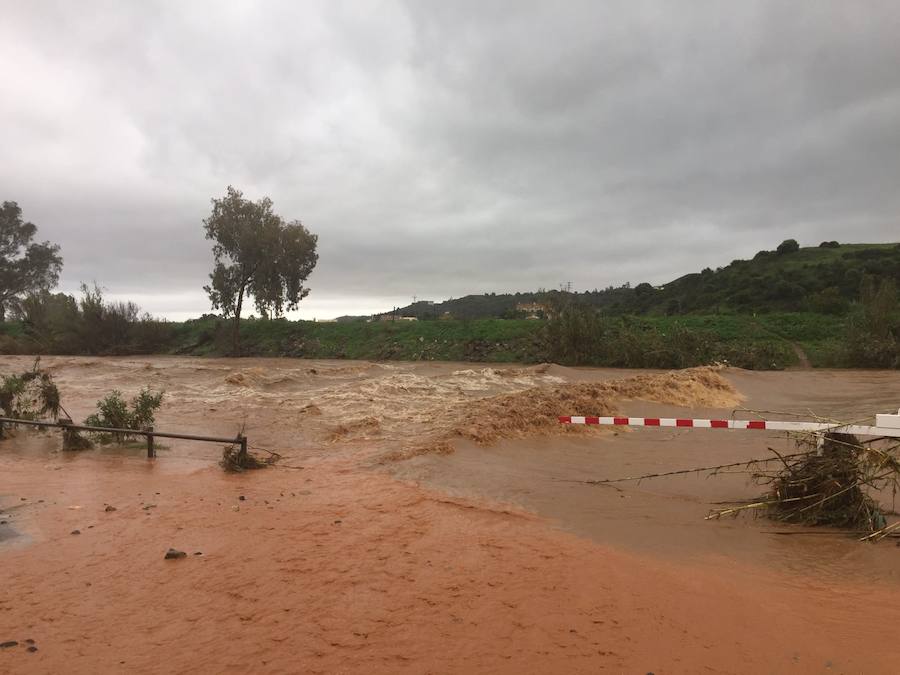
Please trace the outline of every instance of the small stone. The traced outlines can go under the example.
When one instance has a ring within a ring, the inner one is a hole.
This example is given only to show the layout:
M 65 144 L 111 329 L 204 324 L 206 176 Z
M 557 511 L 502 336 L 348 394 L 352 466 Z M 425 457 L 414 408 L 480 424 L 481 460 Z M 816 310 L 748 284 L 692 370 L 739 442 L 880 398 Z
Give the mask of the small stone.
M 195 556 L 199 556 L 203 555 L 203 553 L 199 551 L 198 551 L 194 553 Z
M 2 649 L 14 647 L 18 645 L 18 641 L 8 641 L 0 643 L 0 649 Z
M 105 508 L 105 512 L 113 512 L 117 510 L 116 507 L 115 507 L 111 505 L 107 505 Z
M 21 497 L 20 500 L 23 501 L 27 501 L 27 498 L 25 497 Z
M 334 520 L 334 524 L 341 524 L 342 522 L 342 520 L 338 519 L 339 520 Z
M 237 498 L 241 501 L 245 501 L 246 499 L 247 498 L 243 495 L 242 495 Z
M 76 529 L 71 532 L 72 535 L 79 535 L 81 534 L 80 530 Z
M 184 558 L 188 555 L 184 552 L 171 548 L 165 553 L 165 559 L 177 559 Z
M 38 648 L 37 647 L 32 645 L 32 646 L 27 647 L 27 651 L 31 653 L 37 652 L 38 650 Z
M 35 640 L 33 639 L 25 639 L 24 642 L 29 645 L 33 645 L 35 644 Z

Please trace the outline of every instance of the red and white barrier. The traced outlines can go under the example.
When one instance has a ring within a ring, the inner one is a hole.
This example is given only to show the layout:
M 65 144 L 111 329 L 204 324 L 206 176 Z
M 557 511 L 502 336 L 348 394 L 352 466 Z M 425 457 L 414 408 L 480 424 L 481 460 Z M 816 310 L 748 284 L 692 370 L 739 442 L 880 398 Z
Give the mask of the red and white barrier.
M 652 427 L 699 428 L 750 430 L 792 431 L 843 433 L 858 435 L 900 437 L 900 427 L 889 426 L 879 426 L 885 417 L 898 417 L 893 415 L 877 415 L 878 426 L 854 425 L 838 425 L 816 422 L 757 420 L 713 419 L 620 417 L 560 416 L 558 421 L 563 424 L 598 425 Z

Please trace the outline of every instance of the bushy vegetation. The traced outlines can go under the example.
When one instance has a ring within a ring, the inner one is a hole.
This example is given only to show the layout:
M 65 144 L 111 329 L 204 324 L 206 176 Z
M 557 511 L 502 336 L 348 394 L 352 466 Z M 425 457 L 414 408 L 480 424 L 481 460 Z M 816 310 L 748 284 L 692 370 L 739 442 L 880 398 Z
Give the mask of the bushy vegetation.
M 885 279 L 878 281 L 872 277 L 867 277 L 863 282 L 860 294 L 860 301 L 850 320 L 845 347 L 845 363 L 866 367 L 895 368 L 900 367 L 900 317 L 898 317 L 898 304 L 897 287 L 893 280 Z
M 116 429 L 129 429 L 137 431 L 152 427 L 155 421 L 155 414 L 161 406 L 163 396 L 163 392 L 154 392 L 148 388 L 144 388 L 128 403 L 120 391 L 114 390 L 104 398 L 97 402 L 97 412 L 86 418 L 84 424 L 88 426 Z M 101 432 L 97 434 L 102 440 L 113 440 L 120 443 L 132 436 L 126 433 L 114 433 L 106 434 Z
M 796 357 L 788 343 L 772 337 L 759 330 L 739 331 L 727 322 L 718 322 L 718 331 L 678 321 L 655 321 L 637 317 L 604 317 L 588 306 L 571 303 L 547 323 L 544 331 L 546 360 L 572 365 L 649 368 L 680 368 L 713 363 L 724 363 L 748 369 L 780 369 L 795 362 Z
M 26 296 L 17 307 L 16 312 L 19 322 L 16 330 L 7 332 L 7 338 L 0 346 L 7 353 L 82 354 L 105 355 L 153 353 L 166 351 L 173 335 L 173 329 L 170 323 L 153 319 L 132 302 L 115 302 L 104 300 L 101 288 L 82 285 L 82 296 L 79 300 L 67 294 L 44 291 Z
M 181 323 L 156 322 L 131 303 L 106 301 L 98 288 L 83 287 L 80 300 L 66 294 L 33 293 L 18 303 L 18 321 L 0 323 L 0 353 L 253 355 L 325 358 L 515 362 L 553 361 L 571 365 L 675 368 L 715 362 L 756 369 L 781 368 L 807 360 L 815 367 L 900 367 L 900 309 L 897 302 L 897 281 L 900 276 L 900 245 L 842 245 L 829 240 L 814 248 L 801 248 L 789 239 L 773 251 L 762 251 L 751 261 L 735 261 L 727 267 L 686 276 L 658 289 L 647 283 L 584 293 L 545 291 L 530 294 L 470 296 L 440 304 L 417 303 L 395 314 L 421 317 L 418 321 L 364 321 L 314 322 L 251 318 L 237 323 L 212 314 Z M 524 319 L 533 312 L 516 310 L 516 305 L 540 304 L 542 320 Z M 239 325 L 240 349 L 235 353 L 234 325 Z
M 60 394 L 51 374 L 40 368 L 40 358 L 37 358 L 31 370 L 20 374 L 4 375 L 0 378 L 0 403 L 4 416 L 19 419 L 37 419 L 48 416 L 52 419 L 57 419 L 61 408 Z

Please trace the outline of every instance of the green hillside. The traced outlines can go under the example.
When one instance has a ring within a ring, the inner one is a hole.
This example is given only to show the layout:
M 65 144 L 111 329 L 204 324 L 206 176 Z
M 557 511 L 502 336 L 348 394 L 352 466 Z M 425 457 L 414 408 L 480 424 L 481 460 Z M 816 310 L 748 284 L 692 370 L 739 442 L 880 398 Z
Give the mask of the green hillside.
M 565 296 L 594 307 L 609 315 L 663 315 L 790 312 L 805 311 L 844 316 L 858 297 L 862 277 L 869 275 L 877 280 L 892 279 L 900 286 L 900 244 L 840 244 L 825 241 L 821 246 L 795 249 L 787 242 L 776 250 L 759 252 L 750 260 L 735 260 L 723 267 L 688 274 L 661 286 L 640 283 L 570 294 L 558 291 L 503 294 L 472 295 L 437 303 L 419 302 L 400 309 L 399 314 L 423 319 L 436 318 L 447 315 L 463 319 L 520 317 L 525 314 L 515 309 L 521 303 L 554 304 Z
M 835 245 L 801 249 L 787 242 L 774 252 L 762 252 L 749 261 L 736 261 L 720 269 L 691 274 L 656 289 L 646 283 L 585 293 L 551 292 L 471 296 L 438 304 L 418 303 L 399 312 L 420 317 L 419 321 L 375 321 L 313 322 L 278 319 L 243 319 L 240 326 L 240 355 L 373 359 L 553 362 L 569 365 L 674 368 L 717 362 L 753 369 L 775 369 L 793 365 L 900 368 L 900 313 L 896 291 L 900 277 L 900 245 Z M 23 302 L 19 319 L 0 323 L 0 354 L 157 354 L 232 355 L 232 321 L 213 315 L 175 324 L 140 315 L 135 305 L 107 302 L 96 289 L 80 300 L 62 293 L 33 296 Z M 527 319 L 516 304 L 537 302 L 547 320 Z

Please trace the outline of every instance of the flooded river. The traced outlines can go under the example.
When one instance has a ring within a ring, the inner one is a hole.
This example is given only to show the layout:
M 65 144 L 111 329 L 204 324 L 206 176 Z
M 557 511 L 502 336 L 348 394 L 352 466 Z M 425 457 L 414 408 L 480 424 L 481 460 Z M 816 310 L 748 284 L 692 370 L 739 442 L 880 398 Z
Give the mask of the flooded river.
M 156 429 L 230 436 L 244 430 L 252 448 L 281 455 L 276 467 L 244 475 L 227 475 L 217 466 L 221 445 L 167 440 L 151 462 L 140 448 L 105 448 L 62 454 L 57 433 L 20 433 L 0 444 L 0 559 L 9 572 L 0 602 L 0 640 L 21 643 L 0 651 L 0 672 L 162 672 L 188 672 L 699 672 L 898 672 L 900 659 L 892 631 L 900 616 L 900 550 L 891 539 L 874 545 L 749 516 L 707 522 L 709 510 L 762 493 L 745 472 L 697 473 L 600 486 L 584 482 L 746 461 L 793 448 L 785 433 L 694 429 L 568 430 L 539 418 L 549 406 L 597 404 L 596 414 L 699 417 L 819 415 L 851 422 L 900 406 L 900 373 L 872 371 L 753 372 L 703 369 L 684 374 L 536 366 L 245 359 L 44 357 L 72 417 L 81 421 L 113 387 L 131 397 L 145 385 L 166 392 Z M 30 367 L 28 357 L 3 357 L 5 374 Z M 161 556 L 170 545 L 192 554 L 186 560 L 164 561 Z M 24 639 L 35 640 L 39 651 L 26 652 Z M 893 495 L 879 496 L 889 510 Z

